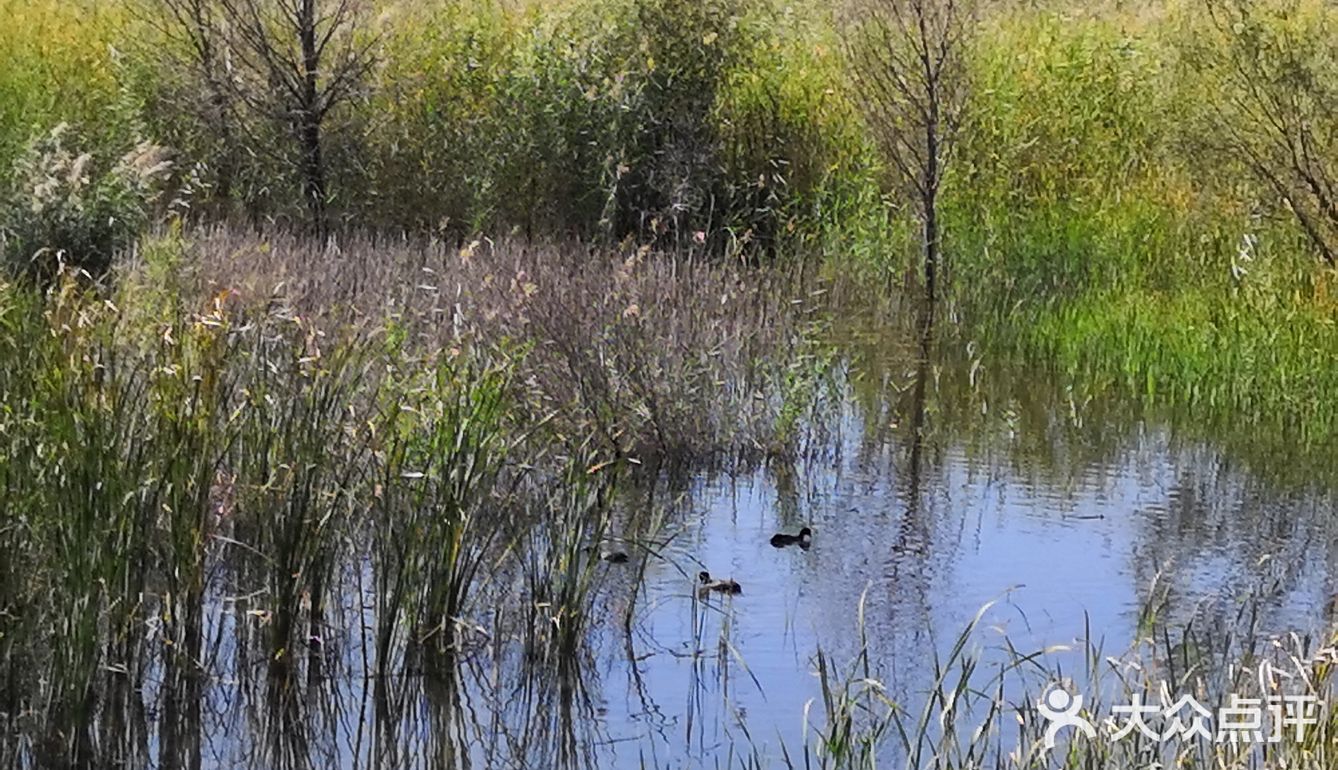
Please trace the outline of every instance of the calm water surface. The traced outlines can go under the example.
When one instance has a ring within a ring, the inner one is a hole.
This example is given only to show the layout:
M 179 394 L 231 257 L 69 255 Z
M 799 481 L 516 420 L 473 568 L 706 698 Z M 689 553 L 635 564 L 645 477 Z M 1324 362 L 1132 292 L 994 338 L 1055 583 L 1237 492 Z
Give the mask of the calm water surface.
M 994 600 L 972 642 L 986 661 L 1007 641 L 1023 650 L 1090 641 L 1117 655 L 1134 643 L 1141 614 L 1150 603 L 1170 622 L 1232 617 L 1247 596 L 1261 607 L 1261 628 L 1309 631 L 1321 623 L 1334 582 L 1335 534 L 1333 498 L 1319 486 L 1274 483 L 1252 472 L 1250 463 L 1107 397 L 1084 399 L 1029 373 L 943 360 L 922 367 L 908 351 L 868 334 L 849 337 L 842 374 L 800 462 L 670 483 L 627 495 L 627 508 L 662 506 L 664 521 L 640 591 L 635 590 L 636 563 L 602 565 L 601 608 L 585 655 L 566 671 L 523 677 L 525 651 L 497 640 L 481 643 L 455 683 L 369 682 L 366 654 L 355 631 L 339 643 L 338 664 L 309 697 L 303 738 L 260 753 L 266 708 L 248 700 L 226 676 L 208 686 L 203 719 L 204 766 L 422 766 L 724 766 L 752 756 L 767 764 L 812 745 L 823 711 L 814 657 L 819 648 L 842 669 L 867 642 L 871 661 L 893 697 L 913 705 L 932 679 L 932 664 L 985 604 Z M 742 596 L 698 601 L 693 578 L 700 569 L 741 582 Z M 770 535 L 807 525 L 815 531 L 811 549 L 771 547 Z M 350 611 L 370 625 L 371 604 L 350 588 Z M 1070 669 L 1081 665 L 1082 654 L 1060 650 L 1047 659 Z M 210 633 L 227 636 L 226 615 Z
M 700 480 L 669 551 L 683 572 L 699 562 L 714 575 L 732 575 L 745 587 L 742 596 L 713 601 L 696 628 L 689 580 L 677 569 L 662 563 L 648 572 L 647 603 L 655 608 L 636 631 L 636 648 L 648 656 L 633 665 L 611 653 L 602 694 L 611 739 L 656 740 L 656 758 L 707 759 L 733 742 L 777 748 L 803 745 L 805 705 L 811 703 L 811 720 L 821 723 L 822 694 L 813 658 L 820 647 L 841 664 L 859 652 L 861 600 L 867 645 L 890 691 L 911 705 L 932 681 L 932 657 L 943 655 L 984 604 L 994 602 L 975 638 L 985 660 L 1005 639 L 1026 652 L 1067 643 L 1076 651 L 1051 653 L 1046 660 L 1070 669 L 1082 667 L 1081 645 L 1088 640 L 1114 655 L 1130 649 L 1149 601 L 1170 624 L 1234 617 L 1243 603 L 1259 601 L 1264 629 L 1312 631 L 1320 624 L 1332 586 L 1335 534 L 1331 496 L 1276 488 L 1207 445 L 1177 441 L 1169 428 L 1135 419 L 1102 447 L 1067 450 L 1058 434 L 1049 436 L 1049 452 L 1031 452 L 1020 427 L 957 439 L 931 426 L 916 469 L 907 426 L 887 421 L 888 435 L 872 438 L 868 411 L 851 399 L 841 407 L 839 451 L 799 468 Z M 807 524 L 816 531 L 811 550 L 771 548 L 768 537 Z M 654 698 L 649 706 L 638 697 L 637 679 Z M 691 656 L 694 646 L 713 658 L 706 666 Z M 1058 404 L 1049 419 L 1064 420 Z

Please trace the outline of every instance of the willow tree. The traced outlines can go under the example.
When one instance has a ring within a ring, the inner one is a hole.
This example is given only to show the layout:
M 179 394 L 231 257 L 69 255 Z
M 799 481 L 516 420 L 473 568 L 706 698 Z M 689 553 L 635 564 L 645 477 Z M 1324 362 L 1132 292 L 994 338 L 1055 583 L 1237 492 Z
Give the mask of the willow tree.
M 922 228 L 924 290 L 928 305 L 926 318 L 932 320 L 941 258 L 939 198 L 946 169 L 960 124 L 967 96 L 967 77 L 963 51 L 974 26 L 974 10 L 970 0 L 853 0 L 847 22 L 847 52 L 851 65 L 854 100 L 861 109 L 891 173 L 893 185 L 914 201 Z

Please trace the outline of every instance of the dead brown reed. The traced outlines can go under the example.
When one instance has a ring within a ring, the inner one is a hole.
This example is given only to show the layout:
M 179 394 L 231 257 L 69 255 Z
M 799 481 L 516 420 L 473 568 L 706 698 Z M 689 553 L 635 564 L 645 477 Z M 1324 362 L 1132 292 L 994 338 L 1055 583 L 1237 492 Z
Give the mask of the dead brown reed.
M 422 355 L 449 354 L 478 346 L 506 348 L 520 354 L 520 380 L 529 391 L 527 421 L 552 420 L 558 435 L 580 443 L 592 432 L 600 450 L 619 457 L 679 461 L 781 452 L 784 442 L 776 433 L 782 408 L 781 386 L 789 369 L 810 344 L 809 312 L 817 306 L 793 270 L 750 268 L 641 248 L 595 249 L 583 245 L 477 241 L 458 247 L 438 242 L 381 241 L 361 237 L 322 245 L 287 234 L 260 235 L 224 226 L 195 233 L 186 246 L 188 292 L 200 300 L 226 292 L 248 307 L 284 305 L 297 315 L 326 328 L 374 334 Z

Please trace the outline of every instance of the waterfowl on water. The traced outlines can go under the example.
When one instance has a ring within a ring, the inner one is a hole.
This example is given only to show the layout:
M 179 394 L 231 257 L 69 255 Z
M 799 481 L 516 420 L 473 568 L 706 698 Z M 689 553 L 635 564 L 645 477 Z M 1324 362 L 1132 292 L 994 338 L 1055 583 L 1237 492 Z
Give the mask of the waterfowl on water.
M 705 595 L 713 591 L 720 593 L 736 595 L 742 593 L 742 589 L 739 583 L 731 579 L 725 579 L 713 580 L 707 571 L 701 571 L 699 575 L 700 586 L 698 590 L 700 595 Z
M 812 533 L 810 527 L 803 527 L 796 536 L 784 533 L 778 533 L 772 536 L 770 543 L 773 547 L 780 548 L 797 544 L 802 548 L 807 549 L 811 544 L 811 537 Z
M 619 564 L 628 562 L 629 558 L 628 554 L 622 550 L 606 547 L 602 545 L 592 545 L 584 547 L 584 551 L 588 553 L 597 553 L 600 560 L 605 562 Z

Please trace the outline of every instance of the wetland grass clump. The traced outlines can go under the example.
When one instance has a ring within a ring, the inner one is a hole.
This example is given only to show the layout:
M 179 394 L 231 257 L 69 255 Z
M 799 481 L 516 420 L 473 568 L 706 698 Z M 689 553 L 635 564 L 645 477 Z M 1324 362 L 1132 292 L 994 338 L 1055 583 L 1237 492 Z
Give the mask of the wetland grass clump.
M 68 125 L 63 123 L 30 143 L 11 169 L 12 179 L 0 193 L 0 254 L 6 271 L 25 273 L 48 285 L 64 270 L 80 270 L 99 277 L 109 269 L 115 254 L 131 247 L 150 220 L 151 208 L 171 167 L 167 152 L 149 142 L 140 142 L 116 160 L 86 152 Z
M 6 706 L 44 761 L 87 760 L 103 749 L 117 752 L 144 734 L 126 721 L 135 683 L 153 663 L 142 638 L 148 628 L 172 654 L 161 662 L 170 668 L 189 663 L 198 652 L 208 496 L 227 435 L 224 404 L 229 385 L 220 368 L 220 344 L 207 326 L 161 329 L 161 336 L 127 345 L 114 305 L 68 281 L 45 299 L 12 284 L 0 285 L 6 358 L 17 363 L 5 376 L 3 513 L 7 562 L 22 570 L 5 583 Z
M 195 233 L 186 251 L 194 293 L 206 294 L 229 288 L 243 296 L 285 303 L 303 317 L 386 319 L 387 344 L 411 350 L 467 350 L 476 345 L 510 352 L 517 370 L 515 386 L 525 392 L 514 403 L 518 418 L 544 424 L 574 454 L 593 436 L 594 449 L 608 456 L 669 464 L 758 457 L 787 448 L 775 431 L 795 421 L 793 415 L 780 416 L 782 390 L 795 399 L 800 381 L 811 384 L 823 371 L 819 363 L 795 364 L 812 349 L 825 299 L 821 292 L 804 293 L 805 280 L 795 266 L 756 269 L 720 263 L 693 252 L 659 252 L 646 247 L 603 248 L 506 240 L 473 242 L 459 248 L 443 243 L 353 238 L 328 248 L 282 234 L 256 237 L 233 228 L 211 228 Z
M 272 677 L 286 675 L 298 650 L 331 636 L 334 629 L 326 612 L 336 573 L 367 519 L 371 437 L 376 425 L 370 419 L 371 362 L 361 344 L 328 342 L 295 319 L 274 337 L 261 333 L 235 363 L 245 374 L 235 406 L 236 438 L 229 457 L 236 507 L 231 537 L 262 558 L 254 561 L 260 576 L 269 638 L 265 647 Z
M 386 389 L 381 406 L 386 431 L 378 440 L 378 470 L 373 497 L 374 522 L 373 566 L 377 583 L 377 667 L 386 676 L 395 639 L 406 635 L 415 647 L 444 656 L 456 651 L 470 611 L 471 590 L 499 555 L 495 546 L 507 543 L 513 520 L 521 517 L 519 497 L 508 490 L 520 481 L 524 471 L 506 466 L 516 460 L 510 455 L 524 436 L 509 433 L 505 411 L 516 394 L 507 363 L 489 364 L 443 357 L 425 370 L 406 370 Z
M 4 757 L 19 762 L 94 764 L 116 757 L 144 757 L 152 734 L 166 754 L 198 750 L 202 692 L 225 685 L 256 706 L 254 731 L 290 736 L 304 718 L 303 681 L 325 702 L 330 679 L 348 675 L 356 649 L 385 709 L 403 701 L 381 683 L 415 675 L 455 682 L 465 661 L 520 645 L 532 676 L 569 683 L 549 693 L 573 707 L 579 681 L 608 565 L 599 558 L 621 500 L 613 482 L 630 463 L 664 466 L 745 458 L 771 445 L 789 353 L 803 344 L 807 324 L 774 289 L 791 279 L 640 251 L 624 256 L 584 255 L 587 271 L 564 270 L 577 255 L 502 245 L 468 252 L 366 243 L 318 248 L 280 237 L 264 241 L 219 232 L 172 234 L 146 245 L 143 260 L 117 267 L 115 285 L 93 285 L 71 274 L 46 292 L 25 281 L 0 285 L 0 348 L 9 364 L 0 371 L 0 533 L 0 646 L 3 650 Z M 316 278 L 305 266 L 328 256 L 327 270 Z M 367 269 L 378 247 L 391 269 Z
M 573 465 L 548 505 L 554 519 L 554 526 L 530 532 L 531 544 L 526 550 L 529 556 L 524 565 L 524 580 L 533 603 L 525 644 L 527 654 L 533 665 L 567 667 L 575 662 L 593 610 L 590 604 L 596 592 L 596 577 L 604 566 L 597 545 L 605 540 L 609 534 L 612 497 L 615 490 L 617 466 L 596 464 L 583 469 Z

